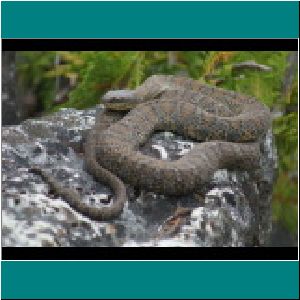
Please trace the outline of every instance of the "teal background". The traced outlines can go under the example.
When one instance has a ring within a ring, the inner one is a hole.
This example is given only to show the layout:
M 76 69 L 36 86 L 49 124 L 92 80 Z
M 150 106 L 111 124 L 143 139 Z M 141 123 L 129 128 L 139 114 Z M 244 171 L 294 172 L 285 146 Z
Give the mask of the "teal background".
M 27 298 L 278 298 L 299 298 L 299 262 L 254 262 L 207 262 L 203 261 L 191 262 L 149 262 L 137 261 L 133 262 L 67 261 L 1 261 L 2 275 L 2 299 Z M 136 2 L 10 2 L 2 1 L 2 38 L 298 38 L 299 34 L 298 28 L 299 22 L 298 2 L 266 2 L 262 1 L 250 2 Z
M 258 1 L 252 2 L 248 1 L 204 2 L 191 2 L 187 1 L 171 2 L 162 1 L 158 2 L 138 2 L 129 1 L 97 2 L 79 1 L 73 2 L 61 1 L 57 2 L 43 1 L 2 1 L 2 38 L 297 38 L 299 34 L 299 19 L 298 2 L 284 1 Z
M 261 298 L 288 299 L 297 298 L 299 294 L 299 263 L 290 261 L 282 262 L 235 261 L 230 262 L 222 261 L 216 262 L 196 261 L 192 262 L 156 261 L 109 261 L 33 261 L 29 262 L 21 261 L 3 261 L 2 266 L 2 298 L 6 299 L 13 298 L 125 298 L 229 298 Z

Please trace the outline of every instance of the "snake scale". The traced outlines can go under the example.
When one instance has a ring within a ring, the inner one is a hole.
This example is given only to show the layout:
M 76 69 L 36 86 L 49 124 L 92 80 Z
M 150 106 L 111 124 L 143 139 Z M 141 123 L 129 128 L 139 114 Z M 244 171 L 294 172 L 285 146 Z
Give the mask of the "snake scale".
M 143 189 L 166 195 L 182 195 L 196 191 L 203 183 L 208 181 L 217 169 L 226 168 L 235 168 L 251 170 L 259 167 L 259 159 L 260 155 L 259 142 L 270 126 L 270 112 L 268 108 L 254 98 L 219 88 L 203 84 L 198 81 L 183 77 L 168 75 L 153 75 L 135 90 L 115 91 L 108 92 L 103 98 L 106 110 L 96 117 L 95 126 L 90 130 L 85 147 L 85 157 L 87 169 L 97 180 L 109 186 L 115 195 L 111 206 L 100 208 L 91 207 L 83 203 L 78 192 L 72 189 L 64 187 L 52 176 L 39 168 L 32 168 L 33 172 L 39 174 L 49 184 L 52 191 L 61 196 L 76 210 L 94 220 L 109 220 L 120 215 L 127 198 L 124 182 Z M 155 131 L 171 131 L 198 142 L 188 154 L 175 161 L 165 161 L 142 154 L 139 149 Z

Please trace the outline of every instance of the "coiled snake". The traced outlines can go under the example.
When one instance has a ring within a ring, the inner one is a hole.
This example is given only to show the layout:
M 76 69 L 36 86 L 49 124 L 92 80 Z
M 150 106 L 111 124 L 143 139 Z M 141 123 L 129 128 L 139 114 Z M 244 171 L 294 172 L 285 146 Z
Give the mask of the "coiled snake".
M 123 181 L 131 185 L 165 195 L 181 195 L 193 192 L 205 182 L 209 180 L 217 169 L 224 168 L 239 168 L 251 170 L 259 167 L 259 141 L 270 126 L 270 113 L 268 108 L 254 98 L 204 84 L 188 78 L 183 77 L 160 75 L 150 76 L 137 90 L 115 91 L 108 92 L 103 98 L 106 109 L 101 115 L 96 117 L 96 123 L 89 133 L 85 147 L 85 158 L 88 171 L 99 181 L 109 186 L 114 193 L 114 200 L 112 206 L 101 208 L 91 207 L 83 203 L 78 192 L 72 189 L 63 187 L 55 178 L 36 166 L 31 171 L 41 175 L 55 193 L 61 196 L 76 210 L 94 220 L 108 220 L 119 216 L 127 199 L 125 186 Z M 164 161 L 142 154 L 139 149 L 155 131 L 171 131 L 200 142 L 187 154 L 178 160 L 174 161 Z M 124 111 L 129 111 L 125 116 Z

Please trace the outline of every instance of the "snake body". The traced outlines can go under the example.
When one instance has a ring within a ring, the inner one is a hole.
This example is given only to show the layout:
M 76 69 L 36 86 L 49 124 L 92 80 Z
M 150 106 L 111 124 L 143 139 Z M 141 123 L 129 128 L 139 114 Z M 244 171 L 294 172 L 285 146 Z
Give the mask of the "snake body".
M 188 78 L 175 76 L 155 75 L 150 77 L 140 86 L 135 90 L 122 93 L 117 91 L 107 93 L 103 98 L 106 108 L 105 112 L 96 118 L 96 124 L 90 132 L 85 148 L 85 157 L 88 171 L 100 181 L 110 186 L 114 193 L 114 202 L 110 207 L 100 208 L 92 208 L 82 203 L 78 193 L 63 187 L 41 169 L 37 171 L 49 184 L 56 193 L 62 195 L 69 204 L 80 212 L 95 220 L 107 220 L 116 217 L 120 214 L 127 199 L 125 186 L 122 181 L 135 186 L 158 193 L 168 195 L 181 195 L 190 193 L 194 191 L 205 182 L 209 180 L 217 169 L 224 168 L 240 168 L 249 170 L 259 167 L 259 141 L 270 126 L 270 114 L 269 109 L 254 98 L 204 84 Z M 142 154 L 139 149 L 155 131 L 171 131 L 200 142 L 187 154 L 178 160 L 174 161 L 164 161 Z M 124 117 L 119 111 L 130 110 Z M 110 125 L 110 120 L 115 121 Z

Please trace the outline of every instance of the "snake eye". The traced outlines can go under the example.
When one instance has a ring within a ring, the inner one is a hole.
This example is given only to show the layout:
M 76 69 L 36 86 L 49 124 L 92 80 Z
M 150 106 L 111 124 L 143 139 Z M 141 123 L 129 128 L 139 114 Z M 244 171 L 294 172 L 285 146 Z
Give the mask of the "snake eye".
M 160 97 L 164 94 L 165 90 L 166 89 L 161 89 L 163 90 L 159 90 L 156 94 L 153 95 L 153 99 L 157 99 L 162 98 Z

